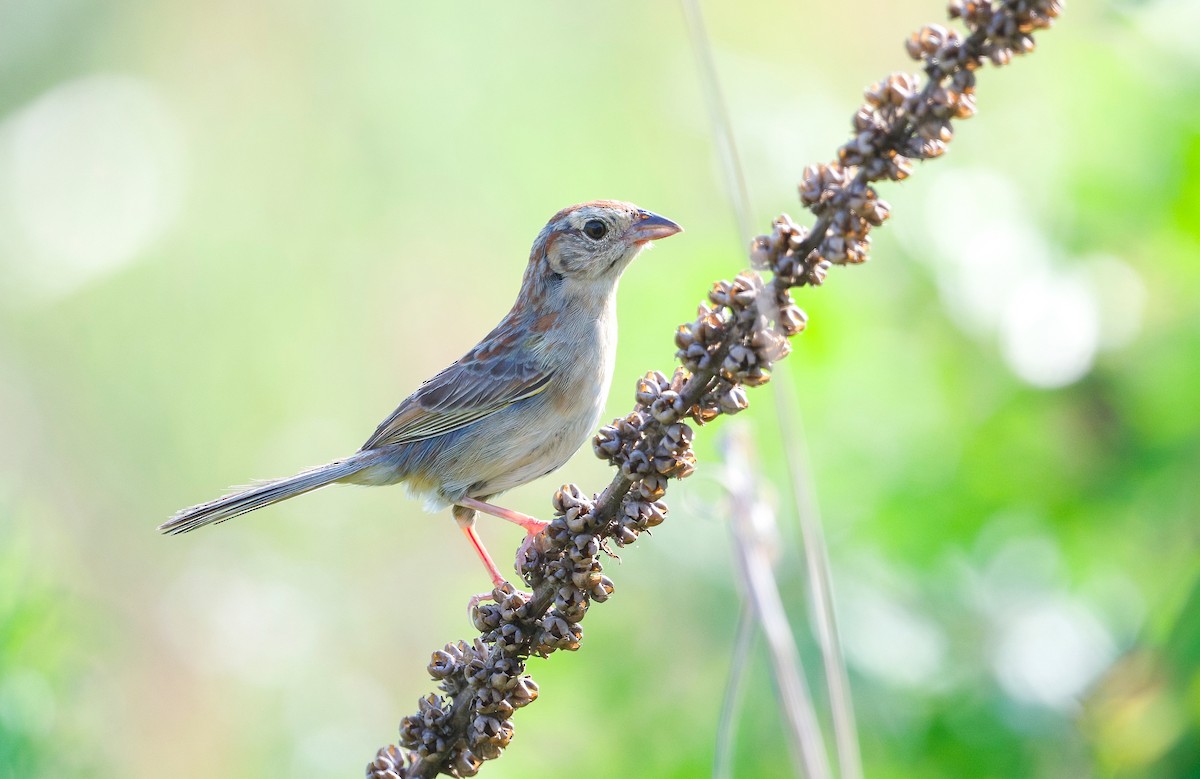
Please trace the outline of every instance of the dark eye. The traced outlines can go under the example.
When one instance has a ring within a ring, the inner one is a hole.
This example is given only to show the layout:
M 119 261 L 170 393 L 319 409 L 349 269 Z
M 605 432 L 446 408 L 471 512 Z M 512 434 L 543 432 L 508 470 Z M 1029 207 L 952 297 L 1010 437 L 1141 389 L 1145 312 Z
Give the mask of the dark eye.
M 587 221 L 583 227 L 583 231 L 591 240 L 599 240 L 604 237 L 608 229 L 605 223 L 597 219 Z

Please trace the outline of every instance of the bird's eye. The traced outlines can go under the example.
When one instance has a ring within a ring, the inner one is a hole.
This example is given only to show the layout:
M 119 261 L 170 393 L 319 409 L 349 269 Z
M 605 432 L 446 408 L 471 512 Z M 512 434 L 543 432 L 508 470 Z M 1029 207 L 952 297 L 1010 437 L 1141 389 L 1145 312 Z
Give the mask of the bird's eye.
M 591 240 L 599 240 L 604 237 L 608 229 L 606 225 L 603 221 L 596 219 L 592 219 L 584 224 L 583 231 Z

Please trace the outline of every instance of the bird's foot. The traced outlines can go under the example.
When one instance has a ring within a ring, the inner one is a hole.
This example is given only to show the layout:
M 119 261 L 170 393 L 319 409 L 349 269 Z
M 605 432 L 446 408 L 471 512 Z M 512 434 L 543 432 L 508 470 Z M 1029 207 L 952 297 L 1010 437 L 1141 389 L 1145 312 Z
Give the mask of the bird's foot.
M 528 529 L 526 536 L 518 548 L 515 559 L 515 570 L 523 576 L 528 571 L 533 569 L 536 565 L 537 559 L 545 548 L 542 542 L 547 538 L 541 532 L 551 523 L 537 520 L 541 524 L 535 529 Z
M 489 600 L 495 601 L 495 592 L 479 593 L 471 596 L 468 601 L 467 610 L 468 617 L 474 622 L 476 611 L 480 603 Z
M 480 604 L 489 601 L 501 605 L 507 602 L 515 595 L 520 595 L 519 602 L 526 602 L 532 597 L 532 593 L 520 591 L 507 581 L 499 581 L 492 591 L 478 594 L 471 596 L 468 601 L 468 616 L 479 629 L 484 630 L 481 620 L 477 618 Z

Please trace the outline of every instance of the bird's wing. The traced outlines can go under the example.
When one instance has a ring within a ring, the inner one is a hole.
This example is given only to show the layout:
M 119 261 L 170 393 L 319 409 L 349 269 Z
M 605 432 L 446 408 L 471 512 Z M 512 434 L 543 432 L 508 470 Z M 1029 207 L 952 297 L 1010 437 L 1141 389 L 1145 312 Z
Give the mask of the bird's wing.
M 553 372 L 533 355 L 508 352 L 502 357 L 494 353 L 479 353 L 479 347 L 423 384 L 386 419 L 363 446 L 364 450 L 417 441 L 442 435 L 464 427 L 545 390 L 553 379 Z

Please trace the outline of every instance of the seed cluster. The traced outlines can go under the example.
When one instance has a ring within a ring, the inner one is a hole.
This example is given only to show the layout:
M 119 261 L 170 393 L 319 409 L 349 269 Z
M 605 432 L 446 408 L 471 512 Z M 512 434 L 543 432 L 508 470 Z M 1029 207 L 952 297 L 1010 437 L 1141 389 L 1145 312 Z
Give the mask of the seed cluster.
M 866 90 L 864 103 L 852 118 L 853 134 L 830 163 L 806 167 L 799 187 L 800 201 L 817 219 L 810 230 L 783 214 L 749 246 L 753 269 L 713 285 L 693 321 L 680 326 L 674 335 L 679 365 L 671 376 L 652 371 L 637 381 L 633 411 L 603 427 L 592 441 L 595 454 L 619 470 L 602 494 L 588 496 L 574 485 L 563 485 L 553 497 L 554 517 L 521 560 L 520 575 L 533 593 L 524 593 L 506 583 L 492 592 L 492 602 L 475 605 L 470 616 L 481 635 L 472 643 L 449 644 L 433 654 L 428 670 L 442 692 L 420 699 L 417 712 L 401 721 L 399 744 L 381 749 L 366 770 L 368 779 L 475 775 L 484 761 L 498 757 L 513 737 L 512 714 L 538 697 L 538 687 L 524 671 L 527 658 L 578 648 L 584 635 L 580 623 L 592 603 L 603 603 L 613 594 L 613 583 L 603 572 L 602 557 L 663 522 L 668 508 L 662 501 L 670 479 L 685 478 L 694 471 L 693 427 L 748 407 L 747 389 L 769 381 L 773 364 L 789 354 L 789 337 L 804 330 L 808 320 L 791 298 L 793 288 L 822 285 L 831 266 L 865 262 L 870 248 L 870 231 L 888 219 L 890 209 L 872 187 L 876 181 L 905 179 L 916 161 L 940 156 L 953 136 L 952 121 L 975 113 L 975 71 L 986 62 L 1001 66 L 1033 48 L 1032 32 L 1049 27 L 1062 10 L 1061 0 L 951 0 L 950 16 L 963 21 L 967 36 L 935 24 L 923 27 L 906 42 L 909 55 L 923 63 L 924 86 L 914 74 L 894 73 Z

